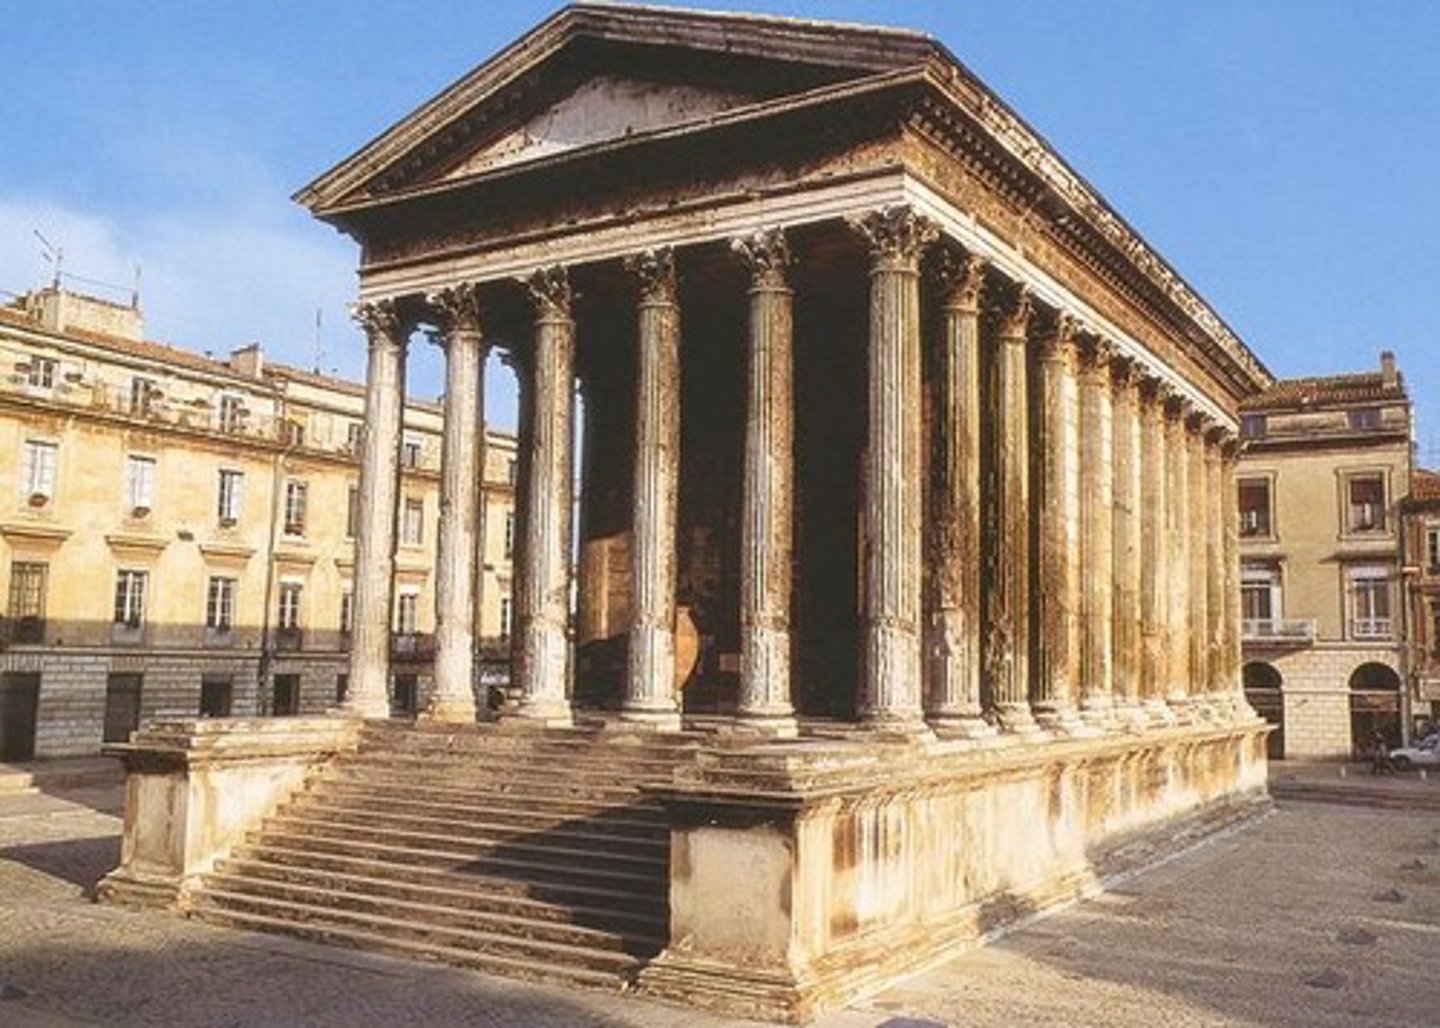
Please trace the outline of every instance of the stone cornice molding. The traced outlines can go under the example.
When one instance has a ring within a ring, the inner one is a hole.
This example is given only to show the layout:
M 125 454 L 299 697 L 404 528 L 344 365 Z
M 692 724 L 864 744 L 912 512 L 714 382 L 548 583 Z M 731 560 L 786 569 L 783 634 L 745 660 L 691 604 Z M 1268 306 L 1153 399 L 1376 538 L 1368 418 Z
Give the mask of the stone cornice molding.
M 659 247 L 631 255 L 624 260 L 624 268 L 639 279 L 642 305 L 657 305 L 672 306 L 677 303 L 677 279 L 673 251 L 670 247 Z
M 442 346 L 450 339 L 461 334 L 479 336 L 482 332 L 481 321 L 482 315 L 481 286 L 474 282 L 460 282 L 429 293 L 425 299 L 430 316 L 435 321 L 440 333 L 439 341 Z
M 537 320 L 544 322 L 569 322 L 573 320 L 572 310 L 574 294 L 565 265 L 552 265 L 537 269 L 524 280 L 529 294 L 535 306 Z
M 908 269 L 915 265 L 925 247 L 939 238 L 939 229 L 933 222 L 918 213 L 910 204 L 893 204 L 857 217 L 847 217 L 847 224 L 866 239 L 872 259 L 878 265 L 899 265 Z
M 776 227 L 766 227 L 746 236 L 736 238 L 731 241 L 731 250 L 739 255 L 751 272 L 751 290 L 789 290 L 786 273 L 793 260 L 783 229 Z
M 942 294 L 942 301 L 946 307 L 974 314 L 979 312 L 988 262 L 978 254 L 958 251 L 955 247 L 946 245 L 939 248 L 934 267 L 934 275 Z

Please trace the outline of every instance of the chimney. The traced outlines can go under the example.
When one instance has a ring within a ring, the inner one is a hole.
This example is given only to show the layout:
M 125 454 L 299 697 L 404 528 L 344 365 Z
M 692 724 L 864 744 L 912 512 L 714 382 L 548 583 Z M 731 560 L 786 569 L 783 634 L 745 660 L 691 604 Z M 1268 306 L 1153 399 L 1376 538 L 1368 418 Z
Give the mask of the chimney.
M 1382 383 L 1387 388 L 1395 388 L 1398 384 L 1398 374 L 1396 368 L 1394 351 L 1386 350 L 1380 353 Z
M 237 373 L 259 380 L 263 377 L 263 352 L 259 343 L 252 343 L 232 351 L 228 363 Z

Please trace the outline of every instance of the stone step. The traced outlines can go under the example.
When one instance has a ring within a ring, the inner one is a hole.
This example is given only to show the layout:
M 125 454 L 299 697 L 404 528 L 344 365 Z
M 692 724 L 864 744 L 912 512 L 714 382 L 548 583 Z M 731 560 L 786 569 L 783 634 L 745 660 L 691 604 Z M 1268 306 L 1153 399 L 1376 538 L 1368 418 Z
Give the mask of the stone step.
M 665 823 L 665 816 L 661 807 L 638 792 L 597 798 L 570 794 L 558 795 L 538 789 L 520 791 L 492 792 L 480 785 L 468 787 L 392 780 L 382 776 L 348 771 L 315 779 L 304 794 L 329 795 L 344 793 L 350 796 L 368 796 L 379 802 L 391 801 L 405 804 L 435 802 L 462 805 L 478 804 L 493 809 L 528 812 L 558 817 L 599 815 L 629 820 Z
M 531 918 L 437 901 L 452 897 L 430 896 L 426 901 L 346 890 L 333 890 L 309 884 L 217 872 L 205 876 L 204 887 L 195 902 L 230 909 L 254 910 L 256 902 L 282 902 L 327 911 L 338 911 L 386 918 L 433 928 L 453 928 L 533 942 L 609 952 L 628 952 L 640 955 L 654 954 L 662 947 L 662 940 L 652 934 L 647 937 L 619 932 L 600 926 Z
M 709 734 L 697 731 L 664 732 L 605 730 L 595 725 L 514 730 L 492 724 L 454 725 L 420 721 L 416 722 L 368 722 L 361 731 L 362 746 L 388 745 L 482 745 L 488 748 L 526 749 L 599 748 L 624 752 L 669 753 L 692 749 L 708 740 Z
M 663 861 L 613 860 L 580 850 L 578 859 L 541 847 L 523 851 L 496 851 L 493 847 L 466 846 L 454 839 L 427 840 L 427 845 L 405 845 L 406 841 L 395 837 L 382 840 L 326 832 L 312 825 L 313 831 L 279 831 L 277 826 L 251 842 L 256 851 L 273 844 L 297 852 L 346 855 L 456 871 L 471 871 L 498 877 L 511 877 L 537 884 L 587 883 L 615 888 L 667 889 L 668 865 Z
M 668 853 L 668 835 L 657 829 L 647 828 L 624 831 L 595 832 L 585 818 L 556 820 L 542 827 L 505 823 L 502 819 L 470 817 L 431 817 L 421 813 L 399 813 L 364 809 L 359 807 L 307 802 L 303 799 L 283 806 L 276 813 L 275 817 L 328 824 L 388 836 L 395 833 L 433 838 L 455 838 L 469 842 L 482 840 L 497 845 L 560 845 L 589 851 L 597 846 L 607 854 L 665 859 Z
M 641 962 L 625 956 L 612 967 L 599 969 L 555 959 L 537 960 L 511 957 L 457 945 L 441 944 L 433 940 L 418 940 L 388 935 L 370 925 L 336 923 L 318 920 L 297 921 L 288 917 L 217 909 L 196 912 L 196 916 L 209 923 L 224 927 L 287 935 L 329 945 L 341 945 L 415 959 L 431 960 L 528 981 L 616 991 L 628 988 Z
M 551 838 L 545 833 L 533 833 L 509 839 L 464 834 L 443 824 L 430 831 L 385 827 L 369 823 L 279 814 L 265 819 L 261 830 L 267 835 L 282 836 L 302 835 L 341 840 L 374 841 L 416 849 L 439 848 L 484 859 L 497 855 L 520 861 L 537 858 L 556 865 L 591 867 L 599 855 L 594 847 L 572 837 Z M 668 846 L 651 846 L 644 852 L 625 852 L 607 844 L 602 856 L 609 867 L 658 872 L 668 867 Z
M 560 906 L 628 912 L 638 917 L 649 916 L 666 917 L 667 890 L 652 880 L 588 881 L 573 880 L 534 881 L 501 874 L 489 874 L 476 869 L 457 871 L 445 866 L 408 863 L 344 853 L 296 849 L 268 839 L 262 843 L 241 845 L 229 860 L 250 865 L 263 865 L 277 876 L 293 870 L 306 874 L 343 874 L 359 878 L 378 879 L 401 885 L 416 885 L 481 893 L 498 900 L 506 898 Z
M 549 799 L 576 799 L 613 804 L 638 800 L 640 781 L 593 775 L 552 776 L 542 780 L 519 771 L 482 775 L 470 770 L 460 770 L 418 762 L 411 766 L 396 766 L 372 761 L 338 763 L 327 776 L 331 780 L 363 782 L 379 788 L 398 783 L 426 789 L 442 788 L 472 794 L 481 793 L 491 796 L 511 795 L 537 801 Z
M 582 818 L 596 834 L 652 833 L 663 838 L 668 830 L 663 809 L 646 801 L 617 806 L 553 801 L 538 809 L 535 805 L 495 800 L 483 794 L 461 793 L 458 797 L 436 796 L 432 789 L 410 788 L 379 792 L 368 786 L 339 780 L 321 779 L 295 798 L 295 802 L 335 809 L 358 810 L 376 814 L 399 813 L 458 820 L 476 819 L 481 820 L 499 819 L 515 827 L 543 827 L 563 821 Z
M 690 755 L 691 750 L 658 750 L 599 745 L 507 747 L 482 738 L 477 740 L 419 742 L 407 740 L 382 741 L 361 746 L 359 752 L 364 755 L 460 762 L 483 766 L 502 764 L 509 766 L 523 765 L 567 767 L 580 766 L 629 768 L 663 773 Z
M 649 897 L 642 898 L 626 892 L 581 893 L 569 902 L 548 901 L 506 891 L 487 879 L 443 874 L 422 874 L 398 879 L 392 865 L 341 864 L 349 870 L 229 858 L 218 862 L 214 874 L 224 876 L 232 890 L 244 891 L 235 881 L 259 888 L 262 883 L 290 884 L 337 892 L 344 891 L 375 898 L 385 897 L 409 902 L 488 912 L 526 920 L 602 927 L 628 937 L 661 940 L 666 930 L 668 918 L 664 903 Z

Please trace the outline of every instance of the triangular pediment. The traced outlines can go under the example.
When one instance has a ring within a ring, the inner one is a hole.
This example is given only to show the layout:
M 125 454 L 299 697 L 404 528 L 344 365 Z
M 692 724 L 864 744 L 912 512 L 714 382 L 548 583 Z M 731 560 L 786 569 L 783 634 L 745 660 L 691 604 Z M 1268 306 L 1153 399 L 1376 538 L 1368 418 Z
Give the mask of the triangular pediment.
M 791 19 L 600 3 L 573 4 L 546 21 L 300 192 L 295 198 L 318 214 L 359 206 L 494 171 L 693 123 L 757 104 L 923 64 L 936 52 L 937 43 L 922 34 Z
M 755 102 L 759 97 L 751 93 L 677 83 L 660 83 L 622 75 L 600 74 L 580 84 L 573 92 L 532 115 L 518 127 L 505 132 L 453 165 L 441 178 L 447 180 L 461 179 L 488 169 L 512 165 L 579 148 L 691 122 Z

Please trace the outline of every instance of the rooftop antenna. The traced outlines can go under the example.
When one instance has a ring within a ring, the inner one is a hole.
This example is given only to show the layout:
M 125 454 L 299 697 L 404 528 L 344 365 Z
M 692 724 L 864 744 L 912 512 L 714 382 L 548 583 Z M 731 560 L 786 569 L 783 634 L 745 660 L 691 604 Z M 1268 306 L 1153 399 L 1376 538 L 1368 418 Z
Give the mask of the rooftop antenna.
M 141 265 L 137 262 L 134 266 L 133 284 L 131 294 L 131 300 L 130 304 L 132 309 L 138 311 L 140 307 L 140 294 L 142 275 L 142 270 Z
M 322 315 L 323 309 L 318 306 L 315 310 L 315 332 L 313 354 L 312 373 L 321 374 L 325 353 L 322 338 Z
M 37 229 L 32 229 L 34 236 L 39 240 L 43 247 L 42 258 L 53 266 L 52 287 L 58 291 L 61 285 L 62 269 L 64 253 L 63 249 L 53 244 Z

